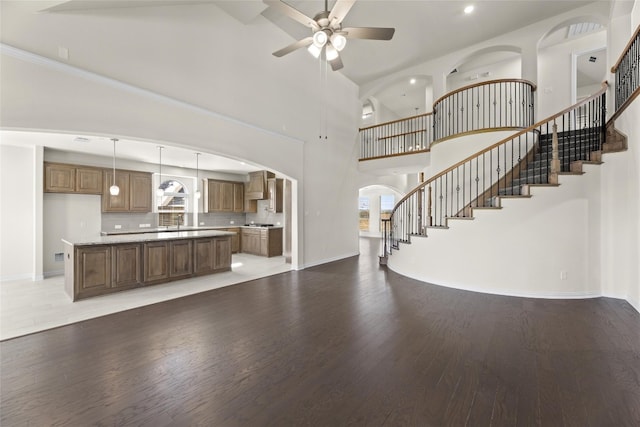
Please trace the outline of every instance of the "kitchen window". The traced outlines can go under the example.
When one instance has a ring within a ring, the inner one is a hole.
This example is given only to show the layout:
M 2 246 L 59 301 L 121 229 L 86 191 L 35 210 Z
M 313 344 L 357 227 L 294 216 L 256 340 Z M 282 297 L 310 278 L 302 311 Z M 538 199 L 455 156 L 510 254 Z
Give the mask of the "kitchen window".
M 156 196 L 158 215 L 158 226 L 182 226 L 187 225 L 187 218 L 186 213 L 188 209 L 188 195 L 186 185 L 177 180 L 172 179 L 162 182 L 159 187 L 165 193 L 161 196 Z

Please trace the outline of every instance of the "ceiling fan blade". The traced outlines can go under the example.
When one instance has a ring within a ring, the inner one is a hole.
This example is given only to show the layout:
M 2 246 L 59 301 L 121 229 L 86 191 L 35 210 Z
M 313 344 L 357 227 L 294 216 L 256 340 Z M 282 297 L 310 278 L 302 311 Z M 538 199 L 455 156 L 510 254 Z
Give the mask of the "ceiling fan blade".
M 315 30 L 319 29 L 319 27 L 315 20 L 307 16 L 301 12 L 284 2 L 279 0 L 263 0 L 264 3 L 270 6 L 275 8 L 284 14 L 298 22 L 302 24 Z
M 336 71 L 344 67 L 341 59 L 339 55 L 334 60 L 330 61 L 329 62 L 333 71 Z
M 281 57 L 296 50 L 300 48 L 309 46 L 313 41 L 313 37 L 307 37 L 302 39 L 275 52 L 272 54 L 277 57 Z
M 365 27 L 350 27 L 348 28 L 343 28 L 339 33 L 346 33 L 345 38 L 358 39 L 383 40 L 391 40 L 395 32 L 395 28 L 387 28 Z
M 328 18 L 330 22 L 334 25 L 334 20 L 336 20 L 335 24 L 340 24 L 348 13 L 352 7 L 356 0 L 337 0 L 329 14 Z

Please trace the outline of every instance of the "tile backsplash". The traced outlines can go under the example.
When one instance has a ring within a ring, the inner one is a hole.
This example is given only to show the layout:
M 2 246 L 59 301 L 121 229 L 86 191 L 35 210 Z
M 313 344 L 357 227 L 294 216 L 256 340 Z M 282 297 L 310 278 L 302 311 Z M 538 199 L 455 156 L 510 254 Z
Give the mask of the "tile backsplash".
M 140 224 L 149 224 L 149 228 L 157 228 L 157 213 L 150 212 L 152 213 L 102 213 L 102 231 L 111 231 L 116 229 L 129 230 L 134 230 L 140 228 Z M 118 228 L 115 226 L 121 226 Z
M 193 213 L 187 213 L 185 218 L 189 226 L 218 226 L 243 225 L 252 221 L 255 223 L 265 223 L 277 225 L 284 225 L 284 215 L 281 213 L 272 213 L 265 210 L 268 205 L 268 201 L 259 200 L 258 203 L 258 213 L 198 213 L 198 224 L 194 224 L 193 217 Z M 148 229 L 158 227 L 158 213 L 102 213 L 102 231 L 124 230 L 135 230 L 147 227 L 140 227 L 148 224 Z
M 284 213 L 273 213 L 266 210 L 268 206 L 269 202 L 268 200 L 258 200 L 257 205 L 257 213 L 246 213 L 246 220 L 248 224 L 252 221 L 256 223 L 262 223 L 278 225 L 284 225 Z
M 198 218 L 199 226 L 225 226 L 236 225 L 234 226 L 244 225 L 246 220 L 244 213 L 199 213 Z

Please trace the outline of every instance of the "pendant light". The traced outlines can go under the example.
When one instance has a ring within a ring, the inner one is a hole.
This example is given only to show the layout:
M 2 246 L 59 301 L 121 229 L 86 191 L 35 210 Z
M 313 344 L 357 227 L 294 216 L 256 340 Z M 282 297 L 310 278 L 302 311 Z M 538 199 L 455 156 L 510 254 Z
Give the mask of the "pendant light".
M 194 194 L 196 199 L 200 199 L 201 197 L 201 193 L 198 189 L 199 183 L 199 155 L 202 153 L 195 153 L 196 155 L 196 181 L 195 192 Z
M 164 190 L 161 187 L 163 183 L 162 176 L 162 152 L 163 146 L 158 146 L 159 152 L 159 185 L 156 191 L 156 195 L 161 198 L 164 194 Z
M 112 138 L 113 144 L 113 172 L 112 179 L 113 177 L 112 185 L 109 190 L 111 195 L 114 196 L 118 196 L 120 191 L 119 187 L 115 184 L 115 162 L 116 150 L 115 146 L 118 139 L 114 138 Z

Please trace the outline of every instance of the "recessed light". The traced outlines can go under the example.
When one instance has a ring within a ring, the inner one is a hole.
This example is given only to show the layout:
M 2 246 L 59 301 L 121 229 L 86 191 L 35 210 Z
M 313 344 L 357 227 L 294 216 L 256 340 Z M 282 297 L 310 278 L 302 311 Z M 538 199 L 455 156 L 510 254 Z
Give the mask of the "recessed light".
M 87 143 L 91 140 L 89 138 L 83 137 L 76 137 L 75 139 L 74 137 L 74 142 L 83 143 Z
M 473 5 L 469 5 L 464 8 L 464 12 L 465 14 L 469 14 L 473 12 L 474 11 L 474 7 Z
M 410 80 L 410 84 L 412 84 L 412 85 L 416 83 L 416 79 L 415 78 L 411 78 Z

